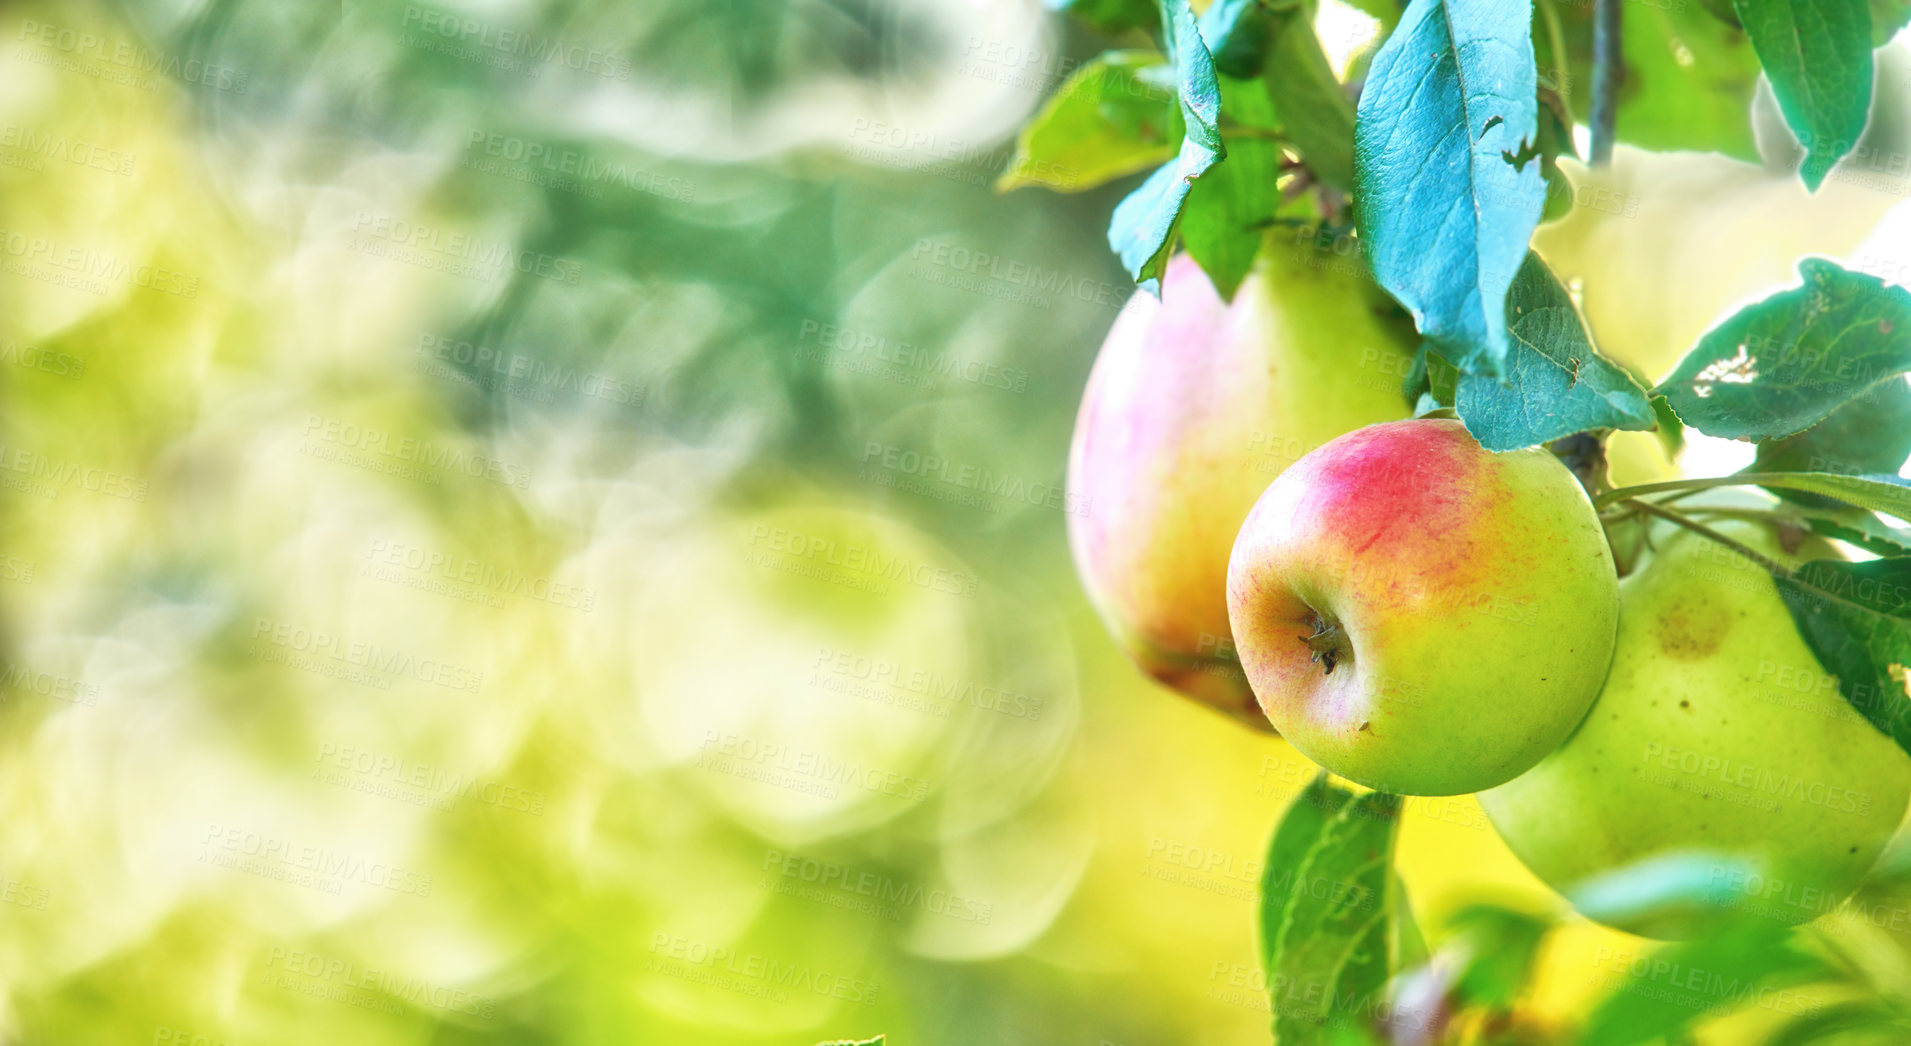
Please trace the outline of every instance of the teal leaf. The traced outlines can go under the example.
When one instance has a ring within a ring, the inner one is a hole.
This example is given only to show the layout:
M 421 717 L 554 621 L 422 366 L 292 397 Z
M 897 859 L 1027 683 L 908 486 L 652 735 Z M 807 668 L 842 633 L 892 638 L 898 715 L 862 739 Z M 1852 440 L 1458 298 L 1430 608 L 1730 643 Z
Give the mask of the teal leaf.
M 1823 259 L 1805 258 L 1798 263 L 1802 284 L 1745 307 L 1707 332 L 1654 392 L 1664 395 L 1684 423 L 1709 435 L 1759 441 L 1800 433 L 1873 385 L 1911 369 L 1911 292 Z
M 1412 313 L 1418 326 L 1463 373 L 1499 374 L 1510 351 L 1504 306 L 1546 195 L 1540 164 L 1514 162 L 1538 146 L 1537 76 L 1530 33 L 1531 0 L 1414 0 L 1374 59 L 1358 106 L 1356 128 L 1356 218 L 1376 279 Z
M 1596 428 L 1650 430 L 1657 421 L 1643 388 L 1621 367 L 1597 353 L 1568 294 L 1535 253 L 1529 253 L 1507 295 L 1506 310 L 1511 343 L 1503 380 L 1480 374 L 1462 374 L 1459 379 L 1456 410 L 1470 432 L 1490 451 L 1525 448 Z
M 1869 109 L 1873 80 L 1871 21 L 1867 0 L 1732 0 L 1734 8 L 1771 83 L 1780 110 L 1807 154 L 1798 172 L 1807 188 L 1815 191 L 1838 160 L 1851 150 L 1864 130 Z
M 1194 181 L 1224 156 L 1219 130 L 1220 89 L 1209 53 L 1197 28 L 1188 0 L 1162 0 L 1164 42 L 1175 63 L 1184 135 L 1176 158 L 1156 170 L 1147 180 L 1116 207 L 1109 230 L 1109 242 L 1125 268 L 1144 289 L 1157 293 L 1182 209 Z

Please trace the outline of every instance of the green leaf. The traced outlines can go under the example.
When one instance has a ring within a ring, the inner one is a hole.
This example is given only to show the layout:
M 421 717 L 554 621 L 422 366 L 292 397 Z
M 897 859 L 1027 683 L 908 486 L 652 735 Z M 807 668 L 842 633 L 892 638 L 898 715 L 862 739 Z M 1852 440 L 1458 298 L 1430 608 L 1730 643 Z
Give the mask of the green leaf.
M 1245 79 L 1259 76 L 1267 60 L 1274 22 L 1280 16 L 1276 8 L 1295 8 L 1300 0 L 1215 0 L 1202 15 L 1199 21 L 1200 32 L 1212 55 L 1217 72 L 1224 76 Z
M 1899 30 L 1911 21 L 1911 0 L 1870 0 L 1868 7 L 1871 22 L 1872 40 L 1874 47 L 1880 47 L 1890 42 Z
M 1894 474 L 1877 474 L 1857 476 L 1806 472 L 1786 473 L 1739 473 L 1736 478 L 1774 491 L 1783 490 L 1801 491 L 1825 496 L 1861 508 L 1902 518 L 1911 518 L 1911 482 Z
M 1429 346 L 1423 344 L 1427 381 L 1427 392 L 1438 405 L 1452 408 L 1456 401 L 1460 375 L 1457 369 Z
M 1184 135 L 1177 157 L 1156 170 L 1147 180 L 1116 207 L 1109 231 L 1109 242 L 1126 269 L 1143 288 L 1157 293 L 1181 211 L 1195 180 L 1225 155 L 1218 129 L 1221 109 L 1219 87 L 1209 54 L 1198 32 L 1188 0 L 1162 0 L 1164 42 L 1175 61 Z
M 1848 1042 L 1853 1041 L 1845 1037 L 1853 1032 L 1876 1031 L 1897 1031 L 1901 1037 L 1906 1030 L 1890 1007 L 1879 1001 L 1867 999 L 1833 1004 L 1814 1008 L 1783 1025 L 1764 1041 L 1761 1046 L 1806 1046 L 1835 1039 Z M 1885 1041 L 1874 1036 L 1855 1040 L 1859 1042 Z
M 1249 138 L 1232 141 L 1227 157 L 1197 181 L 1189 195 L 1181 222 L 1181 236 L 1188 253 L 1202 268 L 1223 298 L 1231 301 L 1240 284 L 1251 269 L 1281 202 L 1275 180 L 1270 175 L 1279 163 L 1280 150 L 1273 141 Z
M 1706 938 L 1649 950 L 1644 945 L 1636 957 L 1615 947 L 1600 962 L 1600 975 L 1617 975 L 1618 987 L 1592 1011 L 1579 1041 L 1580 1046 L 1623 1046 L 1681 1040 L 1707 1013 L 1759 1002 L 1762 989 L 1797 985 L 1826 973 L 1823 963 L 1796 946 L 1785 927 L 1754 917 L 1734 922 Z
M 1878 556 L 1911 556 L 1911 533 L 1887 525 L 1870 512 L 1837 505 L 1825 507 L 1801 506 L 1793 508 L 1803 526 L 1822 536 L 1851 544 Z
M 1707 9 L 1712 0 L 1624 4 L 1621 25 L 1625 72 L 1619 87 L 1615 130 L 1620 141 L 1658 151 L 1713 151 L 1754 162 L 1759 156 L 1748 111 L 1759 82 L 1759 62 L 1744 32 L 1729 15 L 1722 21 Z M 1567 84 L 1573 116 L 1583 122 L 1589 119 L 1591 102 L 1593 4 L 1584 0 L 1539 0 L 1560 25 L 1561 45 L 1553 46 L 1549 31 L 1540 33 L 1535 43 L 1542 52 L 1542 72 Z
M 1841 692 L 1861 715 L 1911 753 L 1911 700 L 1907 696 L 1906 668 L 1911 667 L 1911 556 L 1856 563 L 1838 560 L 1814 560 L 1789 573 L 1774 573 L 1779 591 L 1806 643 L 1823 667 L 1838 679 Z
M 1131 29 L 1145 28 L 1157 23 L 1158 9 L 1154 0 L 1044 0 L 1051 10 L 1066 12 L 1100 32 L 1111 35 Z
M 1375 57 L 1359 103 L 1356 123 L 1357 223 L 1376 279 L 1413 313 L 1417 326 L 1461 372 L 1499 375 L 1510 350 L 1504 305 L 1542 209 L 1545 187 L 1538 163 L 1513 163 L 1535 145 L 1538 128 L 1537 79 L 1530 33 L 1531 0 L 1414 0 Z
M 1758 80 L 1759 62 L 1743 30 L 1710 17 L 1699 3 L 1673 4 L 1632 3 L 1624 8 L 1622 39 L 1626 68 L 1616 120 L 1617 137 L 1622 141 L 1658 151 L 1682 150 L 1715 151 L 1740 159 L 1757 160 L 1758 154 L 1748 114 Z M 1589 115 L 1590 89 L 1575 97 L 1583 115 Z M 1590 88 L 1590 57 L 1583 82 Z
M 1815 191 L 1838 160 L 1851 150 L 1863 132 L 1870 105 L 1873 76 L 1870 12 L 1866 0 L 1733 0 L 1733 5 L 1771 83 L 1782 114 L 1807 153 L 1799 173 L 1804 185 Z
M 1502 381 L 1479 373 L 1460 376 L 1455 409 L 1469 430 L 1487 450 L 1502 451 L 1532 446 L 1596 428 L 1650 430 L 1656 420 L 1643 388 L 1621 367 L 1600 355 L 1594 349 L 1569 296 L 1536 253 L 1529 253 L 1505 300 L 1512 345 Z
M 1653 394 L 1649 401 L 1658 425 L 1656 432 L 1668 461 L 1676 459 L 1685 446 L 1684 425 L 1673 411 L 1664 396 Z
M 1520 995 L 1533 968 L 1540 946 L 1553 923 L 1546 917 L 1497 905 L 1479 904 L 1462 907 L 1449 918 L 1449 935 L 1440 950 L 1458 960 L 1458 969 L 1453 985 L 1461 1008 L 1480 1007 L 1508 1011 Z
M 1807 258 L 1798 262 L 1802 284 L 1745 307 L 1706 333 L 1655 391 L 1665 396 L 1684 423 L 1712 436 L 1759 440 L 1791 435 L 1810 427 L 1871 386 L 1911 369 L 1911 292 L 1823 259 Z
M 1293 802 L 1271 841 L 1264 877 L 1261 920 L 1264 957 L 1277 1042 L 1289 1046 L 1328 1042 L 1335 1028 L 1345 1029 L 1374 1010 L 1391 972 L 1391 862 L 1401 800 L 1383 792 L 1357 796 L 1332 784 L 1324 772 Z
M 1761 472 L 1828 472 L 1844 474 L 1897 473 L 1911 455 L 1911 386 L 1902 380 L 1887 380 L 1864 392 L 1809 429 L 1794 435 L 1759 444 L 1751 470 Z M 1807 504 L 1826 504 L 1816 495 L 1780 490 L 1781 498 Z
M 1162 56 L 1152 51 L 1109 51 L 1077 69 L 1018 134 L 1016 153 L 995 185 L 1000 192 L 1035 184 L 1067 192 L 1082 191 L 1159 164 L 1174 154 L 1181 131 L 1176 110 L 1172 71 Z
M 1280 119 L 1283 135 L 1322 184 L 1342 192 L 1351 192 L 1355 185 L 1355 107 L 1344 87 L 1336 77 L 1318 37 L 1314 24 L 1304 7 L 1276 13 L 1270 30 L 1270 58 L 1262 76 Z

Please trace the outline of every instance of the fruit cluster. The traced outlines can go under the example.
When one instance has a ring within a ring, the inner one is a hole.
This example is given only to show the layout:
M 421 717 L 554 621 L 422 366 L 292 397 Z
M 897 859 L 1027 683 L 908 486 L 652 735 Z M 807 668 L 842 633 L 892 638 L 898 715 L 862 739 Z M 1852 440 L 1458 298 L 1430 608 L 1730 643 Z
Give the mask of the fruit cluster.
M 1713 521 L 1701 534 L 1643 512 L 1600 513 L 1581 478 L 1547 446 L 1492 453 L 1444 408 L 1408 418 L 1400 380 L 1413 360 L 1369 306 L 1365 281 L 1301 262 L 1271 243 L 1230 303 L 1185 256 L 1168 263 L 1159 298 L 1138 294 L 1112 328 L 1088 382 L 1069 459 L 1070 491 L 1093 510 L 1070 518 L 1071 546 L 1086 589 L 1116 639 L 1144 671 L 1173 689 L 1279 735 L 1331 773 L 1384 793 L 1433 796 L 1474 792 L 1507 844 L 1538 876 L 1563 891 L 1648 860 L 1692 853 L 1716 855 L 1728 887 L 1781 923 L 1800 923 L 1826 911 L 1856 888 L 1903 818 L 1911 798 L 1911 756 L 1857 712 L 1802 638 L 1769 570 L 1841 556 L 1824 538 L 1776 525 L 1759 500 L 1700 495 L 1684 511 Z M 1678 937 L 1692 926 L 1600 912 L 1601 918 L 1638 932 Z

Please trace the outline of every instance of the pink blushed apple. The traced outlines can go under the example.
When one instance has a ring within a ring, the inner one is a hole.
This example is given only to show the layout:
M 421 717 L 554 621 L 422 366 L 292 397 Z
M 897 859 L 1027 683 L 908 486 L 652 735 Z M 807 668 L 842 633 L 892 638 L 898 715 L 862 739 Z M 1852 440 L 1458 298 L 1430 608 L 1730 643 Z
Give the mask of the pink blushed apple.
M 1420 419 L 1369 426 L 1328 443 L 1291 466 L 1261 495 L 1240 531 L 1229 565 L 1228 602 L 1232 629 L 1247 677 L 1268 719 L 1298 750 L 1332 772 L 1371 787 L 1404 794 L 1450 795 L 1494 787 L 1525 771 L 1564 742 L 1599 693 L 1612 658 L 1617 622 L 1617 581 L 1608 544 L 1590 501 L 1569 471 L 1543 448 L 1491 454 L 1455 420 Z

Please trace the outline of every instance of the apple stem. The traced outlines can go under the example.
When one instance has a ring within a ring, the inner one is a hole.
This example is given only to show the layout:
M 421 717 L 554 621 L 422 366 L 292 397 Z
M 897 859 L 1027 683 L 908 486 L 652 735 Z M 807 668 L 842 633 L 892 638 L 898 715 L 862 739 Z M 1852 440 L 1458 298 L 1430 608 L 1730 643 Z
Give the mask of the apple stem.
M 1338 624 L 1316 613 L 1310 616 L 1314 631 L 1310 635 L 1299 638 L 1313 653 L 1313 662 L 1323 665 L 1323 674 L 1331 675 L 1343 651 L 1343 633 Z

